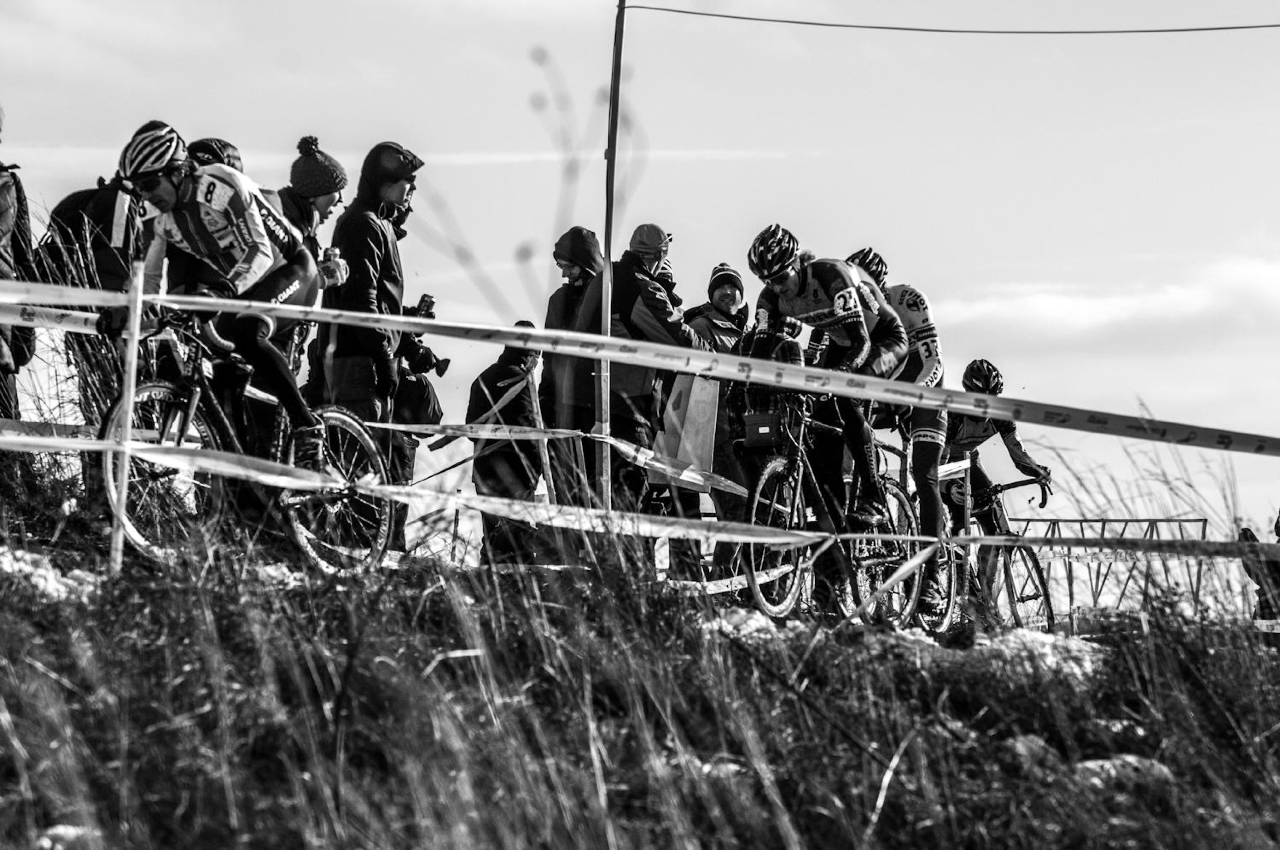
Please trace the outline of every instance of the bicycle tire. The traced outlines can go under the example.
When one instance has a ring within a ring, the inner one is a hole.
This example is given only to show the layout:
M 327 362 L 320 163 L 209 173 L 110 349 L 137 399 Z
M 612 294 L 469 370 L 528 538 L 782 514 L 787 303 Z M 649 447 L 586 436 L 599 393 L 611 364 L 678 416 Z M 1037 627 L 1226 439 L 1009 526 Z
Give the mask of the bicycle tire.
M 842 612 L 849 616 L 863 600 L 869 598 L 908 560 L 921 550 L 921 542 L 915 541 L 866 540 L 854 542 L 850 547 L 854 581 L 851 595 L 856 607 Z M 921 584 L 918 570 L 885 591 L 863 615 L 865 622 L 886 623 L 897 626 L 909 622 L 917 609 Z M 919 521 L 909 496 L 893 477 L 882 474 L 881 479 L 889 521 L 888 533 L 916 537 L 919 527 Z
M 186 549 L 193 532 L 218 528 L 225 506 L 223 479 L 216 474 L 182 470 L 146 461 L 131 455 L 129 466 L 129 489 L 124 510 L 120 510 L 117 486 L 122 456 L 119 452 L 104 452 L 100 468 L 108 507 L 121 521 L 125 538 L 142 554 L 160 563 L 170 563 Z M 150 382 L 137 387 L 133 396 L 132 441 L 213 451 L 221 450 L 226 440 L 215 423 L 199 406 L 189 413 L 187 397 L 171 382 Z M 125 410 L 123 397 L 111 406 L 99 430 L 100 440 L 120 441 Z
M 311 491 L 282 491 L 279 499 L 294 538 L 310 566 L 328 573 L 372 568 L 380 562 L 390 542 L 393 506 L 389 499 L 374 497 L 345 486 L 331 490 Z M 389 484 L 386 461 L 372 434 L 358 417 L 341 407 L 328 405 L 316 409 L 315 413 L 325 425 L 326 447 L 326 466 L 349 484 L 359 480 L 374 484 Z M 286 462 L 293 463 L 294 446 L 291 439 L 285 448 Z
M 991 604 L 985 607 L 988 621 L 1005 629 L 1022 628 L 1048 632 L 1053 630 L 1055 619 L 1047 582 L 1038 558 L 1030 547 L 1022 544 L 1001 548 L 993 582 L 986 595 Z
M 936 633 L 944 633 L 957 623 L 961 613 L 969 569 L 967 547 L 942 542 L 938 553 L 937 576 L 943 607 L 938 611 L 928 611 L 923 603 L 917 605 L 916 621 L 924 630 Z M 921 599 L 924 595 L 924 582 L 921 586 Z
M 786 618 L 794 609 L 800 597 L 803 584 L 802 568 L 805 548 L 776 549 L 760 544 L 743 544 L 740 549 L 739 562 L 747 577 L 748 585 L 757 608 L 766 615 L 778 619 Z M 800 467 L 784 457 L 777 456 L 770 459 L 762 469 L 748 504 L 748 516 L 750 524 L 790 530 L 804 530 L 806 513 Z

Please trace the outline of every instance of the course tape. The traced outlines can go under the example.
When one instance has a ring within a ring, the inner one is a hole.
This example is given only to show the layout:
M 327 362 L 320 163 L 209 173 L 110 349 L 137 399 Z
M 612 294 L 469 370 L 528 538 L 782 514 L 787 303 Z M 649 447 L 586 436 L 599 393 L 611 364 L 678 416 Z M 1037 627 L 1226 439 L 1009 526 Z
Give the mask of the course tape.
M 58 437 L 95 439 L 97 429 L 84 425 L 58 424 L 20 420 L 0 419 L 0 437 Z
M 349 486 L 369 496 L 418 505 L 428 510 L 466 508 L 541 525 L 591 532 L 628 534 L 646 537 L 752 543 L 777 546 L 818 545 L 830 536 L 816 531 L 787 531 L 740 523 L 664 517 L 530 502 L 365 482 L 348 483 L 331 475 L 230 452 L 132 442 L 128 446 L 131 455 L 153 463 L 191 472 L 202 472 L 298 491 L 321 491 Z M 951 538 L 951 545 L 1028 546 L 1037 549 L 1071 549 L 1124 551 L 1228 559 L 1251 558 L 1280 560 L 1280 544 L 1117 538 L 974 536 Z M 119 443 L 66 436 L 42 436 L 35 432 L 82 426 L 55 426 L 0 419 L 0 450 L 40 452 L 122 451 Z M 870 534 L 842 534 L 834 537 L 839 540 L 935 542 L 933 538 L 916 535 Z
M 1280 438 L 1036 402 L 914 385 L 864 376 L 578 332 L 485 326 L 410 317 L 259 303 L 252 304 L 255 312 L 309 321 L 325 322 L 375 329 L 393 329 L 414 333 L 539 349 L 566 355 L 620 362 L 786 389 L 946 410 L 983 417 L 1202 448 L 1280 456 Z M 43 284 L 0 281 L 0 302 L 124 304 L 124 294 Z M 169 295 L 145 295 L 143 300 L 179 309 L 205 311 L 244 310 L 244 301 Z
M 444 424 L 437 425 L 366 422 L 366 426 L 372 429 L 388 430 L 419 435 L 439 435 L 478 440 L 527 440 L 576 438 L 584 436 L 581 432 L 565 429 L 543 429 L 527 427 L 483 424 L 452 425 Z
M 57 329 L 80 333 L 96 333 L 96 324 L 99 314 L 66 310 L 57 310 L 46 307 L 0 303 L 0 324 Z

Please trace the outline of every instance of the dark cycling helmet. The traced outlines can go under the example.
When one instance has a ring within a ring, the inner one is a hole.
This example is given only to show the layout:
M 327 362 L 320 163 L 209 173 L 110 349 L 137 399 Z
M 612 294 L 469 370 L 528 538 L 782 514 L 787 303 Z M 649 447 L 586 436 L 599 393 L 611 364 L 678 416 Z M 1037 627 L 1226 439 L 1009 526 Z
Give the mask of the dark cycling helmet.
M 868 273 L 878 285 L 884 287 L 888 272 L 887 264 L 881 256 L 871 247 L 866 247 L 852 254 L 847 258 L 846 262 L 856 265 Z
M 788 266 L 796 264 L 799 254 L 799 245 L 795 236 L 789 231 L 777 224 L 772 224 L 759 233 L 753 242 L 748 254 L 748 263 L 753 274 L 762 279 L 774 276 Z
M 973 360 L 965 369 L 962 378 L 962 385 L 965 391 L 996 395 L 1000 395 L 1003 390 L 1003 379 L 1001 373 L 995 366 L 985 359 Z
M 243 165 L 240 153 L 234 145 L 222 139 L 214 138 L 204 138 L 192 142 L 188 147 L 187 151 L 190 158 L 198 166 L 213 164 L 221 164 L 239 171 L 243 171 Z
M 121 153 L 118 172 L 123 180 L 130 180 L 162 172 L 172 164 L 185 161 L 187 157 L 187 148 L 181 136 L 169 125 L 160 121 L 149 121 L 137 130 Z

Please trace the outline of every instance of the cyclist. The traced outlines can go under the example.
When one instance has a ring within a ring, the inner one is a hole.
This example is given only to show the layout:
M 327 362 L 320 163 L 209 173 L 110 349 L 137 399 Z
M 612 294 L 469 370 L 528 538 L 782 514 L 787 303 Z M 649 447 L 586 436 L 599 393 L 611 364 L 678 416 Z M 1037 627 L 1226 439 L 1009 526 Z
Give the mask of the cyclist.
M 1019 440 L 1015 422 L 952 413 L 947 424 L 947 437 L 942 462 L 959 459 L 965 451 L 972 452 L 970 475 L 971 489 L 974 494 L 974 514 L 985 534 L 997 534 L 997 515 L 1003 510 L 999 501 L 986 495 L 993 482 L 982 468 L 976 449 L 993 436 L 999 434 L 1015 467 L 1022 473 L 1047 485 L 1051 477 L 1051 471 L 1033 460 Z M 1003 376 L 995 366 L 984 358 L 969 362 L 961 378 L 964 391 L 999 396 L 1003 390 Z M 965 495 L 961 480 L 951 479 L 942 490 L 952 508 L 952 534 L 958 533 L 962 522 Z
M 902 320 L 909 339 L 908 354 L 890 376 L 895 380 L 926 387 L 940 386 L 944 375 L 937 330 L 933 323 L 927 298 L 915 287 L 904 284 L 887 285 L 887 263 L 873 248 L 867 247 L 852 254 L 846 262 L 872 279 Z M 911 472 L 918 498 L 922 534 L 941 537 L 944 531 L 943 508 L 939 487 L 938 468 L 946 439 L 948 416 L 946 411 L 922 407 L 900 407 L 893 409 L 877 405 L 877 412 L 883 411 L 894 421 L 905 419 L 909 427 Z M 937 603 L 937 554 L 925 566 L 923 590 L 926 602 Z
M 299 233 L 265 199 L 261 190 L 241 173 L 223 164 L 196 165 L 188 156 L 186 144 L 174 128 L 162 121 L 150 121 L 138 129 L 120 154 L 119 175 L 126 185 L 160 212 L 148 254 L 149 291 L 158 291 L 159 263 L 169 243 L 202 260 L 226 280 L 229 296 L 248 302 L 309 305 L 315 301 L 317 269 L 314 260 L 303 244 Z M 256 313 L 248 304 L 243 312 L 219 314 L 212 331 L 225 341 L 253 367 L 284 408 L 294 426 L 295 459 L 301 467 L 319 469 L 323 460 L 324 428 L 305 403 L 282 351 L 271 341 L 274 333 L 288 332 L 297 321 Z M 101 328 L 107 333 L 120 332 L 124 316 L 117 310 L 104 312 Z M 185 288 L 188 281 L 178 281 L 177 289 Z
M 790 316 L 813 328 L 806 360 L 814 365 L 840 371 L 883 378 L 889 376 L 909 348 L 901 321 L 872 282 L 862 280 L 848 264 L 840 260 L 818 259 L 810 252 L 801 252 L 796 236 L 776 223 L 757 234 L 748 254 L 749 268 L 765 285 L 756 308 L 757 326 L 767 330 L 780 329 L 782 320 Z M 884 496 L 876 471 L 874 439 L 859 401 L 837 396 L 815 408 L 815 417 L 842 428 L 844 446 L 852 453 L 859 486 L 854 506 L 845 513 L 855 523 L 874 527 L 884 521 Z M 814 464 L 819 483 L 841 509 L 847 509 L 841 463 L 825 462 Z M 824 434 L 815 436 L 815 451 L 819 457 L 833 458 L 842 452 Z

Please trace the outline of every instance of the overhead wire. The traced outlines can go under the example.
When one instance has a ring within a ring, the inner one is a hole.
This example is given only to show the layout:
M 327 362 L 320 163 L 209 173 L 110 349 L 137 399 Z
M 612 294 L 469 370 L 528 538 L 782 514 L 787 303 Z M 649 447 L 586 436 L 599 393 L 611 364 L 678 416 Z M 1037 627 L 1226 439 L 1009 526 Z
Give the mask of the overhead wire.
M 1280 28 L 1280 23 L 1184 27 L 1080 30 L 1023 30 L 926 27 L 862 24 L 727 14 L 661 6 L 637 4 L 626 6 L 628 12 L 641 10 L 749 22 L 830 28 L 922 33 L 980 35 L 1127 35 L 1193 33 L 1273 29 Z

